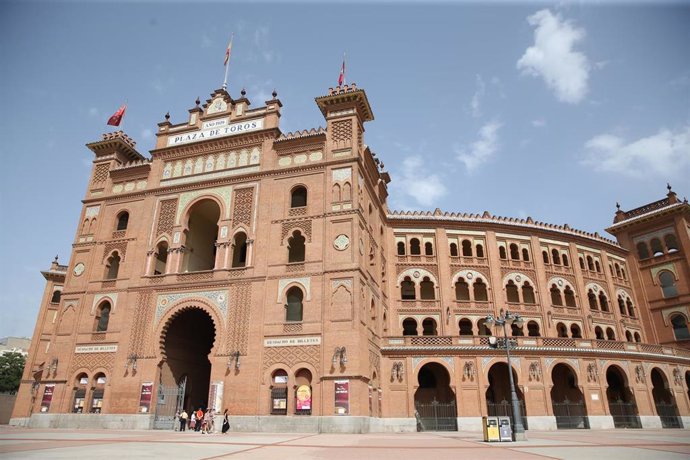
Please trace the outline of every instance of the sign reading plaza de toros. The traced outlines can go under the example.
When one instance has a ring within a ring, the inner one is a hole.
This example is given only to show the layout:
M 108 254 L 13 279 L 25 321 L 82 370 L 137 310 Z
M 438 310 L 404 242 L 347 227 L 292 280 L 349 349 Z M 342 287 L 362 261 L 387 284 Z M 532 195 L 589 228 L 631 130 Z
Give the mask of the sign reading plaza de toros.
M 199 141 L 245 133 L 262 129 L 264 120 L 260 119 L 257 120 L 250 120 L 242 122 L 229 124 L 224 126 L 226 120 L 217 120 L 213 122 L 206 122 L 203 127 L 215 125 L 211 128 L 177 135 L 173 135 L 168 138 L 168 147 Z

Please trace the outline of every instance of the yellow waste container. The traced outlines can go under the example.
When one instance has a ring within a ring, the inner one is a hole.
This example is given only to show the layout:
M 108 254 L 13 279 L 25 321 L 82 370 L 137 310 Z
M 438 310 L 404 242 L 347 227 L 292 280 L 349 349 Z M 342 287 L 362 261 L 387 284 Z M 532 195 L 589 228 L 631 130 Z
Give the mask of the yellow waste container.
M 484 442 L 500 442 L 500 437 L 499 428 L 498 417 L 492 417 L 482 416 L 483 424 Z

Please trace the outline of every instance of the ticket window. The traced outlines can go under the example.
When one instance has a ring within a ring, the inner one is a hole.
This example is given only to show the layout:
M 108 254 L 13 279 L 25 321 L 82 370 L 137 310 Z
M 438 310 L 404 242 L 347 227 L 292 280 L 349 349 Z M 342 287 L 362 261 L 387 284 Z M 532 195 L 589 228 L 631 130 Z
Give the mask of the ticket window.
M 96 376 L 94 381 L 94 385 L 91 397 L 90 413 L 101 413 L 102 411 L 106 378 L 104 374 L 100 374 Z
M 88 382 L 88 377 L 86 374 L 82 374 L 76 378 L 73 402 L 72 413 L 83 413 L 85 408 L 86 397 L 86 393 Z
M 288 374 L 283 370 L 281 369 L 274 372 L 272 376 L 271 395 L 271 415 L 287 415 L 287 394 Z

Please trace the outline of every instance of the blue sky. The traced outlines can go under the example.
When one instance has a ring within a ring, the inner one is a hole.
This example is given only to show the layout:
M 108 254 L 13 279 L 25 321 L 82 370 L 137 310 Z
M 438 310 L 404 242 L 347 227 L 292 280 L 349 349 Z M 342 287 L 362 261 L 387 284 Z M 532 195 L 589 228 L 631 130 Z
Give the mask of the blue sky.
M 281 127 L 284 132 L 325 125 L 313 100 L 336 84 L 343 52 L 347 52 L 347 80 L 366 90 L 376 118 L 366 125 L 366 141 L 392 174 L 390 209 L 435 209 L 524 217 L 602 233 L 611 222 L 617 200 L 626 210 L 663 197 L 667 180 L 681 196 L 690 194 L 690 6 L 689 2 L 619 3 L 356 3 L 150 3 L 4 2 L 0 5 L 0 97 L 5 108 L 0 115 L 0 216 L 0 335 L 31 336 L 45 282 L 38 271 L 47 269 L 55 253 L 67 264 L 93 157 L 85 145 L 109 130 L 105 121 L 125 100 L 129 104 L 122 128 L 137 141 L 140 153 L 153 148 L 156 125 L 169 110 L 173 123 L 184 121 L 197 96 L 203 100 L 222 83 L 224 51 L 231 32 L 235 33 L 228 90 L 236 97 L 243 86 L 254 106 L 261 106 L 275 87 L 284 106 Z

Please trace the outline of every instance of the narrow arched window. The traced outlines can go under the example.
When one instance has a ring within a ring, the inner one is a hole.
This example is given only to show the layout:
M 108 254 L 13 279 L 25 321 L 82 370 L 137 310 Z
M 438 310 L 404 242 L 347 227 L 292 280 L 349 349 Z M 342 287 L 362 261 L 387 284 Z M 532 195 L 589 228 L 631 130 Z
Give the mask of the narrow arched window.
M 50 302 L 50 303 L 54 303 L 56 304 L 60 302 L 61 296 L 61 291 L 59 290 L 55 290 L 52 295 Z
M 570 330 L 571 328 L 571 337 L 574 338 L 582 338 L 580 327 L 576 324 L 572 324 Z
M 634 338 L 635 342 L 641 342 L 641 337 L 639 333 L 640 332 L 635 332 L 634 334 Z
M 421 255 L 420 241 L 416 238 L 412 238 L 410 241 L 410 254 L 413 255 Z
M 621 273 L 619 264 L 617 263 L 614 265 L 615 269 L 615 276 L 619 278 L 621 277 Z
M 564 338 L 568 337 L 568 331 L 566 326 L 562 323 L 558 323 L 556 328 L 557 330 L 558 337 L 560 337 Z
M 598 310 L 597 298 L 592 289 L 589 289 L 587 294 L 588 298 L 589 308 L 592 310 Z
M 433 244 L 430 242 L 426 242 L 424 246 L 425 246 L 425 255 L 428 256 L 433 256 Z
M 551 253 L 551 257 L 554 265 L 559 265 L 561 264 L 559 252 L 557 249 L 552 249 Z
M 415 300 L 416 296 L 415 290 L 415 286 L 410 277 L 409 276 L 404 278 L 404 279 L 401 283 L 401 296 L 402 300 Z
M 633 341 L 633 337 L 630 331 L 626 331 L 625 333 L 626 339 L 627 342 L 631 342 Z
M 341 189 L 340 185 L 336 183 L 336 184 L 333 185 L 332 190 L 332 202 L 336 202 L 336 203 L 341 201 Z
M 646 259 L 650 257 L 648 248 L 645 242 L 640 242 L 635 246 L 637 247 L 638 257 L 641 259 Z
M 567 307 L 575 308 L 576 306 L 576 301 L 575 297 L 574 292 L 568 285 L 564 290 L 565 303 Z
M 303 207 L 307 206 L 307 189 L 303 186 L 298 186 L 293 189 L 291 193 L 291 208 Z
M 569 267 L 569 263 L 568 256 L 565 254 L 562 255 L 562 260 L 563 266 Z
M 455 284 L 456 300 L 461 301 L 469 301 L 470 299 L 469 290 L 469 286 L 467 282 L 466 282 L 464 278 L 459 278 Z
M 506 286 L 506 293 L 507 301 L 513 303 L 519 303 L 520 299 L 519 298 L 518 288 L 514 283 L 512 280 L 509 280 Z
M 626 310 L 625 303 L 624 299 L 619 295 L 617 299 L 620 313 L 621 315 L 625 315 L 626 314 Z
M 612 277 L 615 276 L 614 272 L 613 267 L 610 263 L 609 265 L 610 273 Z
M 678 243 L 676 238 L 674 234 L 668 234 L 664 236 L 664 240 L 666 247 L 668 253 L 677 252 L 678 250 Z
M 437 327 L 436 322 L 434 319 L 430 318 L 425 318 L 422 323 L 423 335 L 426 336 L 434 336 L 438 335 L 437 332 Z
M 105 279 L 116 279 L 118 275 L 120 262 L 121 260 L 119 255 L 116 250 L 107 260 L 106 265 L 106 274 Z
M 499 257 L 504 260 L 508 258 L 507 257 L 506 248 L 503 246 L 499 246 Z
M 111 306 L 109 302 L 104 302 L 99 308 L 96 314 L 96 329 L 95 327 L 96 332 L 104 332 L 108 330 L 109 318 L 111 310 Z
M 626 280 L 627 280 L 627 277 L 624 267 L 621 267 L 621 271 L 623 279 Z
M 522 259 L 525 261 L 530 261 L 529 252 L 527 248 L 523 248 L 522 251 Z
M 513 243 L 509 245 L 510 251 L 510 256 L 512 260 L 519 260 L 520 258 L 518 245 Z
M 466 257 L 471 257 L 472 255 L 472 243 L 468 240 L 463 240 L 462 243 L 462 255 Z
M 117 231 L 126 230 L 128 226 L 129 217 L 129 213 L 125 211 L 124 211 L 118 215 L 116 229 Z
M 584 260 L 582 257 L 579 257 L 579 261 L 580 267 L 583 271 L 585 269 L 585 265 Z
M 483 281 L 481 278 L 477 278 L 473 284 L 473 292 L 475 301 L 488 301 L 487 285 Z
M 417 328 L 417 323 L 415 319 L 410 318 L 406 318 L 403 322 L 402 324 L 403 328 L 403 336 L 416 336 L 418 335 Z
M 550 264 L 549 255 L 548 256 L 548 251 L 544 250 L 542 252 L 543 260 L 544 264 Z
M 464 318 L 459 321 L 459 335 L 462 336 L 472 336 L 473 334 L 473 327 L 472 323 L 469 319 L 465 318 Z
M 595 329 L 595 336 L 597 340 L 605 340 L 604 333 L 601 327 L 597 326 Z
M 305 258 L 305 240 L 304 236 L 302 236 L 300 231 L 296 230 L 293 234 L 291 238 L 288 239 L 288 263 L 299 262 L 304 262 Z
M 613 329 L 609 327 L 609 328 L 606 329 L 606 332 L 607 340 L 613 341 L 616 340 L 615 335 L 615 333 Z
M 651 251 L 654 257 L 660 256 L 664 254 L 663 249 L 661 242 L 658 238 L 654 238 L 650 241 Z
M 286 321 L 302 321 L 303 317 L 303 293 L 301 289 L 297 287 L 291 287 L 287 292 L 286 298 L 287 302 L 286 306 Z
M 635 316 L 635 312 L 634 307 L 630 299 L 627 299 L 626 301 L 626 305 L 628 313 L 629 316 L 634 318 Z
M 662 289 L 662 293 L 665 298 L 673 297 L 678 295 L 674 276 L 671 272 L 667 271 L 662 271 L 659 275 L 659 279 L 660 285 Z
M 600 264 L 598 260 L 595 260 L 595 269 L 597 273 L 602 273 Z
M 168 253 L 168 245 L 166 241 L 162 241 L 156 246 L 155 259 L 154 275 L 158 275 L 165 274 L 167 265 Z
M 479 258 L 484 258 L 484 254 L 483 247 L 481 244 L 477 244 L 475 247 L 476 257 Z
M 599 295 L 599 303 L 600 307 L 603 312 L 609 312 L 609 307 L 608 300 L 606 296 L 602 290 Z
M 587 266 L 589 271 L 594 271 L 594 262 L 591 256 L 587 256 Z
M 451 243 L 450 246 L 450 255 L 453 257 L 457 257 L 458 255 L 458 247 L 456 243 Z
M 422 282 L 420 284 L 420 298 L 423 300 L 431 300 L 435 299 L 435 291 L 434 284 L 429 277 L 424 277 Z
M 681 340 L 690 339 L 690 329 L 689 331 L 686 318 L 682 315 L 674 315 L 671 319 L 671 323 L 673 328 L 673 332 L 676 340 Z
M 540 335 L 540 330 L 539 325 L 537 322 L 533 321 L 529 321 L 527 325 L 528 332 L 528 336 L 533 337 L 539 337 Z
M 511 323 L 511 332 L 513 337 L 519 337 L 524 336 L 524 332 L 523 327 L 516 325 L 518 324 L 513 323 L 512 325 Z
M 524 282 L 522 288 L 523 302 L 526 304 L 535 304 L 536 302 L 535 296 L 534 289 L 528 281 Z
M 477 323 L 478 330 L 478 334 L 481 336 L 487 336 L 491 335 L 491 333 L 490 329 L 486 326 L 485 319 L 480 319 Z
M 233 247 L 232 268 L 242 267 L 246 267 L 247 249 L 247 235 L 243 232 L 238 232 L 234 238 Z
M 397 254 L 402 256 L 405 255 L 405 243 L 403 242 L 398 242 L 397 245 Z
M 550 289 L 552 305 L 558 306 L 562 306 L 563 304 L 561 293 L 557 286 L 554 283 Z

